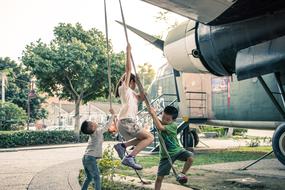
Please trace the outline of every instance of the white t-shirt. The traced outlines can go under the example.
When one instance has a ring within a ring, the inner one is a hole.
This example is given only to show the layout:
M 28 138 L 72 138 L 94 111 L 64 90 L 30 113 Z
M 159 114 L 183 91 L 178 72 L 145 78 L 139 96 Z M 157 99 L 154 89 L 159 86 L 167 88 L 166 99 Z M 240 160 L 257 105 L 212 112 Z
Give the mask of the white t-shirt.
M 119 120 L 127 118 L 137 119 L 136 118 L 138 111 L 138 101 L 136 93 L 130 88 L 125 85 L 125 82 L 123 82 L 123 83 L 118 89 L 121 102 L 122 106 L 119 113 L 118 118 Z
M 106 123 L 102 124 L 98 124 L 98 126 L 96 130 L 93 134 L 89 135 L 88 145 L 85 152 L 85 155 L 94 156 L 92 157 L 101 158 L 102 156 L 102 145 L 104 140 L 103 133 L 105 133 L 111 125 L 113 121 L 114 117 L 113 114 Z

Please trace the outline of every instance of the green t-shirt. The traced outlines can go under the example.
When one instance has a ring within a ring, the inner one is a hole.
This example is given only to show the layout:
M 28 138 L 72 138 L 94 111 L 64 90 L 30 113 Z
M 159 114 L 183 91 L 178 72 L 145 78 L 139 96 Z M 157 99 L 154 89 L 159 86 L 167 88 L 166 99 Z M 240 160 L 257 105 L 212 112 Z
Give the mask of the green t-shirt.
M 181 147 L 180 146 L 177 137 L 177 125 L 174 123 L 170 123 L 172 124 L 165 125 L 165 130 L 160 132 L 162 137 L 164 141 L 168 152 L 170 156 L 172 156 L 178 153 L 184 149 Z M 160 144 L 160 158 L 167 158 L 167 154 L 166 153 L 161 145 L 161 141 Z

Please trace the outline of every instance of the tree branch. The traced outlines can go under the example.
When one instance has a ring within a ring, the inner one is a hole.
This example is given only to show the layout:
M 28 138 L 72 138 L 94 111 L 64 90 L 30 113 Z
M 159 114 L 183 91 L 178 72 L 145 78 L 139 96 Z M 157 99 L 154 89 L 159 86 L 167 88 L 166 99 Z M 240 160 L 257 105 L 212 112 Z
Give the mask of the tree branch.
M 71 81 L 67 75 L 65 75 L 65 76 L 68 81 L 70 88 L 76 96 L 80 96 L 79 95 L 75 90 L 71 82 Z
M 83 100 L 84 99 L 93 94 L 96 90 L 94 90 L 92 91 L 87 94 L 83 96 Z

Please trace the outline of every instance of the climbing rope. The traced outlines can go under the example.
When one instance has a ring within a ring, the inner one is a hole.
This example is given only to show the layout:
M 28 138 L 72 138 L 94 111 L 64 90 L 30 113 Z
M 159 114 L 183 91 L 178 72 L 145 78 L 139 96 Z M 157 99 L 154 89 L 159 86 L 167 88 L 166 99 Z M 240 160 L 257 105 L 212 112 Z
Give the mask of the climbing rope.
M 107 11 L 106 0 L 104 0 L 104 5 L 105 21 L 105 27 L 106 39 L 107 55 L 107 59 L 108 75 L 109 91 L 109 100 L 110 108 L 112 108 L 112 94 L 111 77 L 111 72 L 110 57 L 109 50 L 110 52 L 109 43 L 108 28 L 108 24 Z
M 109 99 L 110 109 L 112 109 L 112 97 L 111 80 L 111 68 L 110 64 L 109 45 L 108 27 L 107 8 L 106 1 L 106 0 L 104 0 L 104 8 L 105 22 L 105 26 L 106 40 L 107 56 L 107 61 L 108 73 L 108 77 L 109 93 Z M 113 182 L 115 168 L 114 167 L 114 159 L 113 152 L 111 153 L 112 167 L 112 174 L 111 179 Z
M 136 71 L 136 68 L 132 54 L 131 52 L 131 60 L 133 67 L 136 78 L 136 82 L 138 86 L 139 92 L 144 95 L 144 99 L 148 112 L 150 112 L 150 104 L 148 98 L 145 96 L 144 89 L 140 81 Z M 167 150 L 167 148 L 164 140 L 161 135 L 160 131 L 158 130 L 156 126 L 155 127 L 158 132 L 158 136 L 161 143 L 162 147 L 166 153 L 168 158 L 168 160 L 170 164 L 174 174 L 177 180 L 179 180 L 179 177 L 173 165 L 172 159 L 171 158 Z M 124 26 L 124 31 L 127 43 L 129 44 L 129 40 L 127 30 L 124 14 L 122 6 L 121 0 L 119 0 L 121 14 L 123 26 Z

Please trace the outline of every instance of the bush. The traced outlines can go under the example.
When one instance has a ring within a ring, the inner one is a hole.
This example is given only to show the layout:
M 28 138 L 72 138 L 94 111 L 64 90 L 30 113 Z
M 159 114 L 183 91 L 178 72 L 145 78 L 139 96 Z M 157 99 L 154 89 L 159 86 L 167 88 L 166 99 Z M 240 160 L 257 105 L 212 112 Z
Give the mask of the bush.
M 1 131 L 0 134 L 0 148 L 18 147 L 21 146 L 41 145 L 58 144 L 73 143 L 77 142 L 77 138 L 76 134 L 72 131 Z M 87 142 L 89 136 L 85 135 L 81 135 L 80 138 L 80 142 Z
M 234 128 L 233 133 L 233 135 L 238 136 L 243 136 L 246 132 L 247 134 L 248 129 L 244 129 Z
M 217 132 L 219 137 L 226 135 L 226 130 L 227 132 L 226 128 L 220 127 L 218 127 L 206 126 L 205 125 L 200 127 L 202 132 Z
M 5 103 L 0 102 L 0 130 L 6 131 L 11 130 L 19 130 L 27 121 L 27 116 L 26 112 L 15 104 L 8 102 L 3 102 Z
M 222 127 L 217 127 L 213 126 L 203 125 L 204 126 L 200 126 L 201 131 L 204 132 L 217 132 L 219 137 L 224 136 L 227 134 L 228 130 L 228 128 Z M 239 135 L 237 136 L 241 136 L 247 132 L 247 129 L 234 128 L 233 133 L 234 136 Z
M 102 183 L 102 190 L 125 190 L 129 189 L 136 190 L 149 190 L 149 188 L 139 187 L 136 186 L 132 184 L 127 184 L 127 180 L 123 184 L 124 178 L 123 176 L 122 178 L 122 182 L 114 181 L 113 178 L 115 175 L 115 171 L 120 165 L 120 160 L 114 158 L 114 153 L 113 149 L 110 145 L 104 150 L 103 154 L 102 159 L 99 160 L 98 164 L 102 179 L 101 181 Z M 79 183 L 82 185 L 83 182 L 85 177 L 84 170 L 80 170 L 79 177 Z M 90 184 L 88 189 L 93 190 L 95 189 Z

